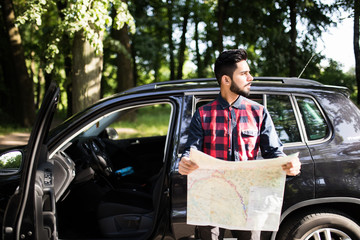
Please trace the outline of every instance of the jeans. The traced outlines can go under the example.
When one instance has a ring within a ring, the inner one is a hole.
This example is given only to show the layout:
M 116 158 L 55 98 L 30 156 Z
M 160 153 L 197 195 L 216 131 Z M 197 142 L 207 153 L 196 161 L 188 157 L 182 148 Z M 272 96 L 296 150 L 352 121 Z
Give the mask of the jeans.
M 202 240 L 220 240 L 224 239 L 225 229 L 217 227 L 209 226 L 198 226 L 196 227 L 197 231 L 197 237 Z M 231 230 L 232 236 L 237 239 L 240 240 L 256 240 L 269 239 L 270 233 L 270 232 L 253 231 L 249 231 Z

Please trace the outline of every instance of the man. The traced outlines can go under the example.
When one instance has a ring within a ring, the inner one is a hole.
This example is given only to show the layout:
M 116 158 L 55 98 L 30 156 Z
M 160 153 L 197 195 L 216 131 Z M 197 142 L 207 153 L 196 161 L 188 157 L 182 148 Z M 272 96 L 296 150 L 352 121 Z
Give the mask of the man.
M 266 109 L 261 105 L 247 98 L 250 93 L 250 89 L 253 78 L 250 73 L 250 69 L 247 61 L 247 52 L 243 49 L 223 51 L 216 60 L 214 69 L 217 80 L 220 86 L 220 93 L 215 100 L 199 108 L 195 113 L 190 124 L 189 135 L 184 154 L 179 163 L 179 173 L 186 176 L 199 167 L 189 159 L 190 148 L 194 148 L 217 158 L 230 161 L 240 161 L 255 160 L 259 149 L 263 158 L 272 158 L 284 156 L 282 144 L 279 139 L 270 116 Z M 207 226 L 198 226 L 198 231 L 200 239 L 222 239 L 225 230 L 217 227 Z M 287 175 L 294 176 L 300 173 L 300 168 L 301 164 L 298 158 L 284 165 L 283 168 Z M 232 231 L 233 235 L 242 240 L 253 239 L 260 239 L 260 231 Z

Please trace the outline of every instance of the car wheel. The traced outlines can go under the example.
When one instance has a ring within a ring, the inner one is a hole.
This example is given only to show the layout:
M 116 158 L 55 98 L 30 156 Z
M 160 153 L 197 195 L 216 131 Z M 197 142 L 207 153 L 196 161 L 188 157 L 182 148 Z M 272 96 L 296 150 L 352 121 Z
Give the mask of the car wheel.
M 356 240 L 360 239 L 360 226 L 349 217 L 347 215 L 340 212 L 326 211 L 321 211 L 310 213 L 304 214 L 300 216 L 296 216 L 288 220 L 283 224 L 281 225 L 276 238 L 278 240 L 330 240 L 334 239 L 349 240 Z

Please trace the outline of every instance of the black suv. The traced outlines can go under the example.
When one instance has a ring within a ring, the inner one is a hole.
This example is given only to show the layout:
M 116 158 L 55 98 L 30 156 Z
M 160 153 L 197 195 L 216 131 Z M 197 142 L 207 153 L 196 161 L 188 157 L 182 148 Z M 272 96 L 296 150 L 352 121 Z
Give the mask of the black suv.
M 138 87 L 102 100 L 66 121 L 48 133 L 51 118 L 55 109 L 59 91 L 55 85 L 51 85 L 43 103 L 27 147 L 8 150 L 0 154 L 0 211 L 2 222 L 2 239 L 191 239 L 196 238 L 194 227 L 186 224 L 187 177 L 178 173 L 177 165 L 187 139 L 187 131 L 192 115 L 196 108 L 214 99 L 220 91 L 215 79 L 195 79 L 155 83 Z M 269 239 L 349 239 L 360 240 L 360 111 L 349 99 L 349 94 L 346 88 L 323 85 L 315 81 L 295 78 L 254 78 L 250 98 L 266 106 L 271 115 L 287 154 L 298 152 L 302 163 L 301 175 L 287 178 L 279 232 L 269 233 Z

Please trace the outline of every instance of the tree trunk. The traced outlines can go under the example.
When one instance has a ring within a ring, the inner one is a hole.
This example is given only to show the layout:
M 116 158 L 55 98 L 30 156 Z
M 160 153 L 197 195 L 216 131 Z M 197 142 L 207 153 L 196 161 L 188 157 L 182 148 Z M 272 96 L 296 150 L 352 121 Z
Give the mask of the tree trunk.
M 102 55 L 96 55 L 94 48 L 90 44 L 84 37 L 82 32 L 77 32 L 74 37 L 72 53 L 73 57 L 72 68 L 72 98 L 73 114 L 82 110 L 95 102 L 100 99 L 100 87 L 101 77 L 103 65 L 103 59 Z
M 63 85 L 65 89 L 67 98 L 67 112 L 66 114 L 67 118 L 72 116 L 73 112 L 72 107 L 73 107 L 72 100 L 72 79 L 71 81 L 72 75 L 72 68 L 71 49 L 70 38 L 68 34 L 69 33 L 64 32 L 62 38 L 63 54 L 65 58 L 64 61 L 64 66 L 66 77 L 66 79 Z M 56 1 L 56 3 L 58 10 L 59 17 L 63 20 L 64 20 L 65 16 L 63 11 L 66 7 L 68 3 L 68 1 L 66 0 L 64 1 Z
M 209 77 L 209 71 L 211 68 L 211 66 L 214 61 L 212 54 L 216 51 L 215 47 L 209 45 L 209 40 L 207 40 L 206 43 L 206 49 L 204 53 L 203 54 L 203 59 L 202 63 L 203 69 L 203 74 L 205 77 Z M 211 70 L 211 76 L 213 76 L 213 70 Z M 208 37 L 207 35 L 207 39 L 211 39 Z
M 66 90 L 67 102 L 67 117 L 69 117 L 73 115 L 72 104 L 72 83 L 71 79 L 72 73 L 72 60 L 70 56 L 71 56 L 70 42 L 68 34 L 65 33 L 63 36 L 63 41 L 68 47 L 64 48 L 66 49 L 64 54 L 65 56 L 64 62 L 64 66 L 66 77 L 66 79 L 63 85 Z
M 197 67 L 197 77 L 200 78 L 205 77 L 203 76 L 204 72 L 203 67 L 201 59 L 200 51 L 199 46 L 199 37 L 198 26 L 199 22 L 197 13 L 195 11 L 194 15 L 195 14 L 194 18 L 195 28 L 194 38 L 195 44 L 196 59 Z
M 223 4 L 224 0 L 218 0 L 218 14 L 217 18 L 218 28 L 218 51 L 221 53 L 223 50 L 223 26 L 224 18 L 223 20 L 224 14 L 224 8 Z
M 185 60 L 186 40 L 187 25 L 189 16 L 189 0 L 186 0 L 185 5 L 183 9 L 183 17 L 182 32 L 180 45 L 178 55 L 178 64 L 177 75 L 177 79 L 182 79 L 183 77 L 183 67 Z
M 4 80 L 10 84 L 8 84 L 12 107 L 12 115 L 17 123 L 25 127 L 29 127 L 33 124 L 35 117 L 34 95 L 33 90 L 33 83 L 28 74 L 25 61 L 24 50 L 23 51 L 21 36 L 19 30 L 15 25 L 15 15 L 12 2 L 11 0 L 2 0 L 1 3 L 2 14 L 4 19 L 4 23 L 6 28 L 6 34 L 9 41 L 11 53 L 10 60 L 14 71 L 12 74 L 13 78 Z
M 135 87 L 137 85 L 138 77 L 137 68 L 136 57 L 136 53 L 134 43 L 134 41 L 131 45 L 132 58 L 133 70 L 133 83 Z
M 169 48 L 170 64 L 170 80 L 174 80 L 175 78 L 175 70 L 174 51 L 174 45 L 172 37 L 173 29 L 172 27 L 173 23 L 173 19 L 172 21 L 173 15 L 173 11 L 172 13 L 173 5 L 173 1 L 171 0 L 167 0 L 168 21 L 168 34 Z
M 297 55 L 297 46 L 296 41 L 297 37 L 296 20 L 296 13 L 297 15 L 296 8 L 296 0 L 289 0 L 288 2 L 290 10 L 290 27 L 291 25 L 290 34 L 290 39 L 291 43 L 290 44 L 290 50 L 289 69 L 289 73 L 290 77 L 295 77 L 297 73 L 296 59 Z
M 3 27 L 0 30 L 0 62 L 1 66 L 0 68 L 0 72 L 3 76 L 0 76 L 0 91 L 0 121 L 4 123 L 12 122 L 15 120 L 11 118 L 13 106 L 13 102 L 11 100 L 10 92 L 12 88 L 11 86 L 13 82 L 8 80 L 15 79 L 15 71 L 13 66 L 9 60 L 10 58 L 10 48 L 8 38 L 6 38 L 7 33 Z M 0 26 L 4 26 L 2 17 L 0 20 Z
M 34 103 L 35 109 L 39 109 L 41 99 L 40 94 L 41 90 L 40 85 L 40 78 L 38 78 L 38 80 L 34 87 L 35 92 L 34 93 Z M 31 51 L 30 72 L 30 78 L 33 81 L 35 74 L 36 69 L 35 68 L 35 58 L 34 60 L 35 52 L 33 51 Z
M 44 69 L 40 68 L 38 70 L 38 81 L 36 87 L 36 94 L 37 92 L 36 99 L 36 106 L 35 104 L 36 109 L 39 109 L 40 108 L 41 98 L 41 83 L 44 82 L 44 77 L 43 70 Z
M 155 57 L 154 68 L 153 66 L 154 74 L 154 82 L 160 82 L 160 78 L 159 75 L 161 64 L 160 66 L 161 55 L 158 50 Z
M 120 30 L 114 30 L 114 38 L 120 41 L 120 42 L 122 46 L 122 51 L 117 54 L 117 58 L 116 62 L 117 66 L 117 91 L 120 92 L 131 88 L 135 86 L 134 83 L 133 71 L 132 66 L 132 59 L 131 55 L 132 55 L 131 49 L 130 40 L 128 33 L 127 25 L 126 25 Z
M 358 89 L 360 89 L 360 44 L 359 40 L 360 28 L 359 24 L 360 18 L 360 0 L 355 0 L 354 3 L 354 40 L 353 45 L 354 43 L 355 64 L 356 81 L 357 83 Z M 357 103 L 360 104 L 360 95 L 358 90 L 357 101 Z
M 223 40 L 224 30 L 223 28 L 224 24 L 224 20 L 225 20 L 228 7 L 229 3 L 229 0 L 228 1 L 224 0 L 218 0 L 217 18 L 218 30 L 218 39 L 217 48 L 220 53 L 224 50 Z

